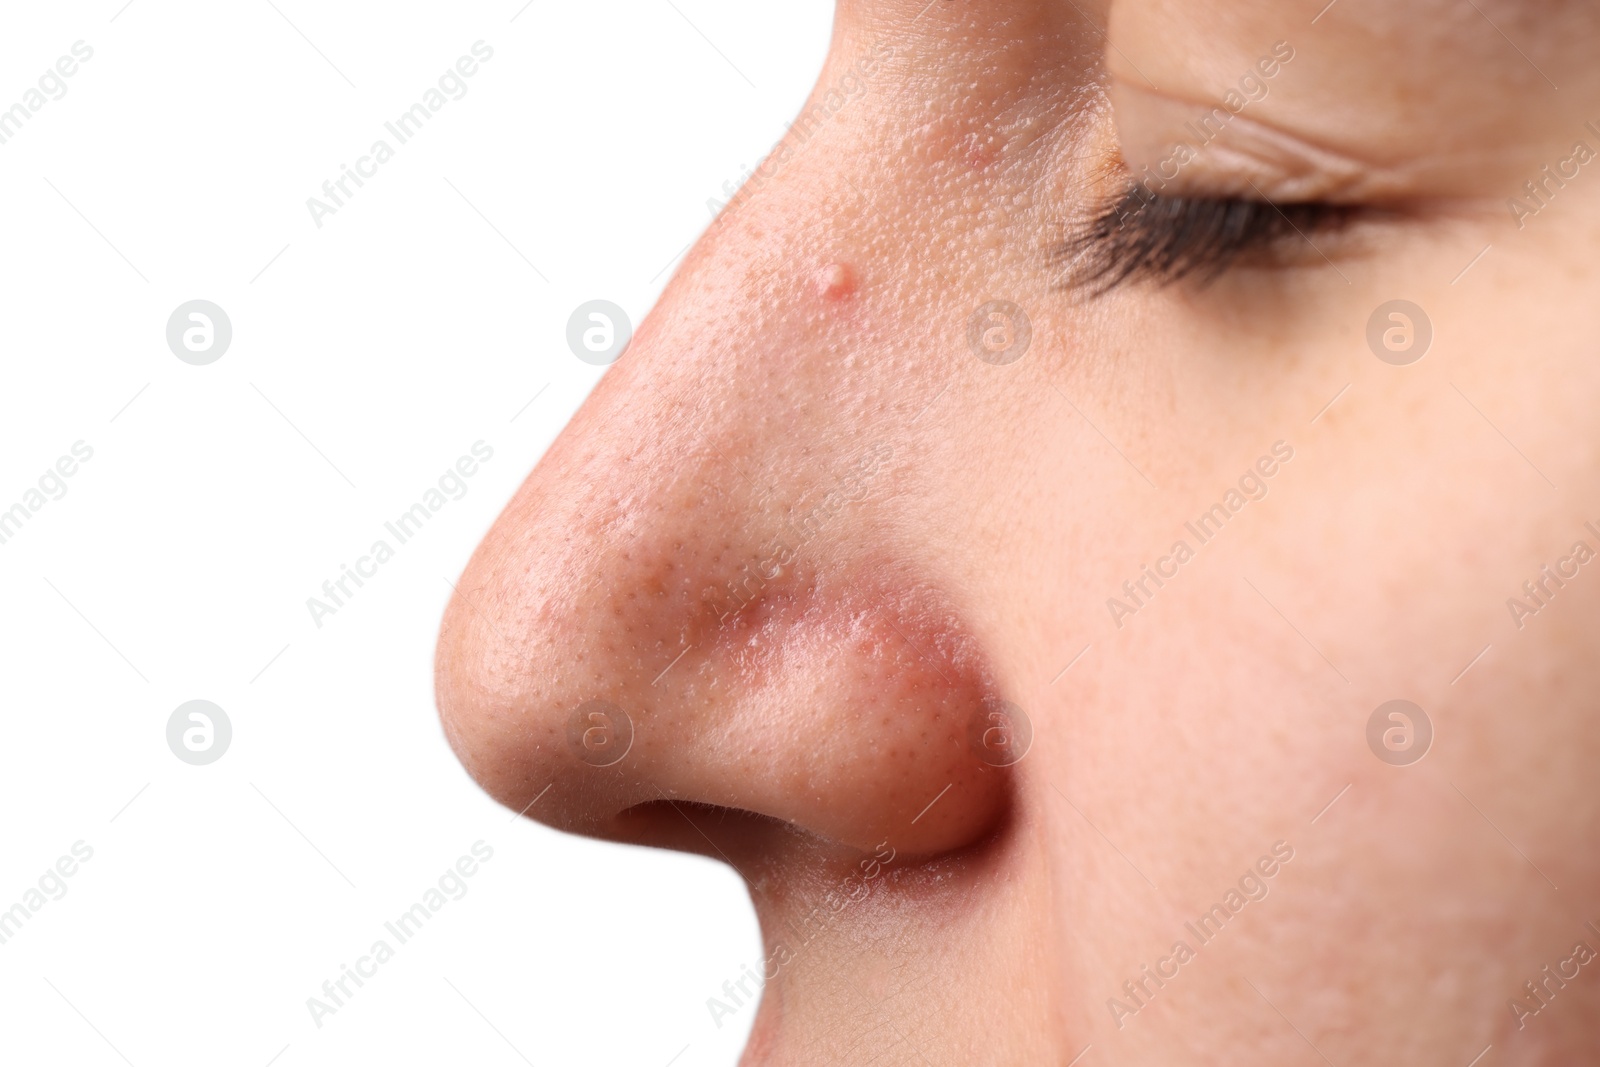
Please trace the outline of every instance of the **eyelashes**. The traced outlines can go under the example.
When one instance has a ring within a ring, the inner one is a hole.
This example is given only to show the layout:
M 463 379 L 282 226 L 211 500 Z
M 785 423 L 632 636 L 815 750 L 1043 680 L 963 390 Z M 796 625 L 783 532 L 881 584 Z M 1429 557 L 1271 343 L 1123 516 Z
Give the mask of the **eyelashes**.
M 1052 261 L 1063 268 L 1065 287 L 1094 297 L 1126 284 L 1142 282 L 1165 286 L 1187 278 L 1206 285 L 1241 263 L 1272 266 L 1312 233 L 1344 226 L 1358 210 L 1352 206 L 1310 202 L 1274 205 L 1263 200 L 1159 195 L 1134 185 L 1122 195 L 1110 201 L 1052 252 Z

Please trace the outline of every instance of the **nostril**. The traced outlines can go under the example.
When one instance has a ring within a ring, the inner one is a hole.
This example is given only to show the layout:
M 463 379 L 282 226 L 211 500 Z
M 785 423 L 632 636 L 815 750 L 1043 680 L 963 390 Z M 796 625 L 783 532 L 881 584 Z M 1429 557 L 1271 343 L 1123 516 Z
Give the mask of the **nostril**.
M 639 802 L 619 813 L 608 826 L 607 838 L 697 854 L 729 864 L 755 893 L 770 887 L 773 874 L 804 868 L 811 871 L 848 870 L 866 857 L 893 858 L 898 881 L 921 872 L 932 875 L 935 882 L 947 861 L 977 854 L 1004 838 L 1014 813 L 1008 796 L 986 828 L 960 847 L 933 851 L 908 847 L 915 839 L 887 828 L 882 838 L 869 847 L 847 844 L 821 836 L 808 827 L 756 811 L 692 800 L 667 798 Z M 950 798 L 943 789 L 929 806 Z
M 684 799 L 663 798 L 645 801 L 627 808 L 616 816 L 613 825 L 618 836 L 626 840 L 695 853 L 726 861 L 748 879 L 747 865 L 759 855 L 773 851 L 774 844 L 786 836 L 809 838 L 800 828 L 772 816 L 744 809 Z

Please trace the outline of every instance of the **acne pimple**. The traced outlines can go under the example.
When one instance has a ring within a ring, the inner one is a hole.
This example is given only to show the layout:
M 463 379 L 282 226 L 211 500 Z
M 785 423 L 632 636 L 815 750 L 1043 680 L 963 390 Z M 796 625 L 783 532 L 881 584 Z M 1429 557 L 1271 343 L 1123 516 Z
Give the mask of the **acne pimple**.
M 855 272 L 848 264 L 836 262 L 828 265 L 819 272 L 817 286 L 819 295 L 826 300 L 835 301 L 842 300 L 852 295 L 857 287 L 857 278 Z
M 981 137 L 975 134 L 966 139 L 966 161 L 970 169 L 977 171 L 985 170 L 998 159 L 1002 151 L 1003 143 L 993 136 Z

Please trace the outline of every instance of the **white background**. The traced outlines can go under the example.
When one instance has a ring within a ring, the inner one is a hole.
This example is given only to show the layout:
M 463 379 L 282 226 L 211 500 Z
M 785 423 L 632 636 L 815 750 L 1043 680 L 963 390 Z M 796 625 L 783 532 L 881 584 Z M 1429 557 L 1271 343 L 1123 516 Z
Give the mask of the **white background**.
M 0 150 L 4 381 L 0 394 L 0 511 L 16 503 L 80 439 L 94 455 L 0 550 L 5 712 L 0 761 L 0 911 L 13 905 L 80 839 L 94 855 L 0 950 L 0 1062 L 99 1065 L 428 1063 L 710 1065 L 736 1062 L 751 1010 L 716 1030 L 704 1001 L 761 954 L 755 920 L 735 874 L 706 861 L 567 838 L 499 809 L 467 779 L 443 741 L 430 692 L 433 639 L 450 587 L 480 536 L 601 374 L 566 349 L 566 319 L 582 301 L 609 298 L 639 322 L 711 215 L 705 202 L 760 159 L 798 110 L 826 52 L 829 4 L 767 5 L 722 0 L 313 4 L 303 0 L 104 0 L 100 3 L 9 5 L 0 44 L 0 109 L 14 104 L 80 39 L 95 54 Z M 320 630 L 305 606 L 480 439 L 495 457 Z M 305 1002 L 358 957 L 480 838 L 495 854 L 428 925 L 318 1029 Z M 165 323 L 177 305 L 199 297 L 220 304 L 233 322 L 232 347 L 209 367 L 181 363 L 166 346 Z M 165 724 L 177 705 L 198 697 L 226 709 L 234 739 L 218 763 L 190 767 L 168 750 Z M 495 56 L 403 147 L 384 130 L 481 38 Z M 397 154 L 318 230 L 305 202 L 382 136 Z

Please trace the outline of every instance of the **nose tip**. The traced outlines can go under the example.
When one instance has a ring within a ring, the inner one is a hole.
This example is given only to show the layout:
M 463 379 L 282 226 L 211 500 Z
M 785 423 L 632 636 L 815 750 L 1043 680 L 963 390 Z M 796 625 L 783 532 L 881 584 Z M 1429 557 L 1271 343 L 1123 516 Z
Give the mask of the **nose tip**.
M 728 474 L 708 469 L 727 453 L 714 447 L 633 464 L 616 455 L 573 461 L 561 442 L 528 481 L 476 553 L 445 616 L 437 664 L 437 696 L 447 735 L 469 772 L 501 803 L 559 828 L 614 839 L 678 847 L 657 816 L 663 802 L 715 807 L 756 816 L 775 833 L 802 832 L 841 848 L 866 851 L 886 841 L 902 855 L 930 856 L 973 844 L 994 826 L 1006 804 L 1009 766 L 1021 753 L 1013 707 L 1002 701 L 980 650 L 950 599 L 930 578 L 882 552 L 874 538 L 846 535 L 866 522 L 819 524 L 814 509 L 705 491 Z M 893 452 L 881 444 L 849 458 L 850 471 L 886 476 Z M 732 535 L 780 512 L 777 536 Z

